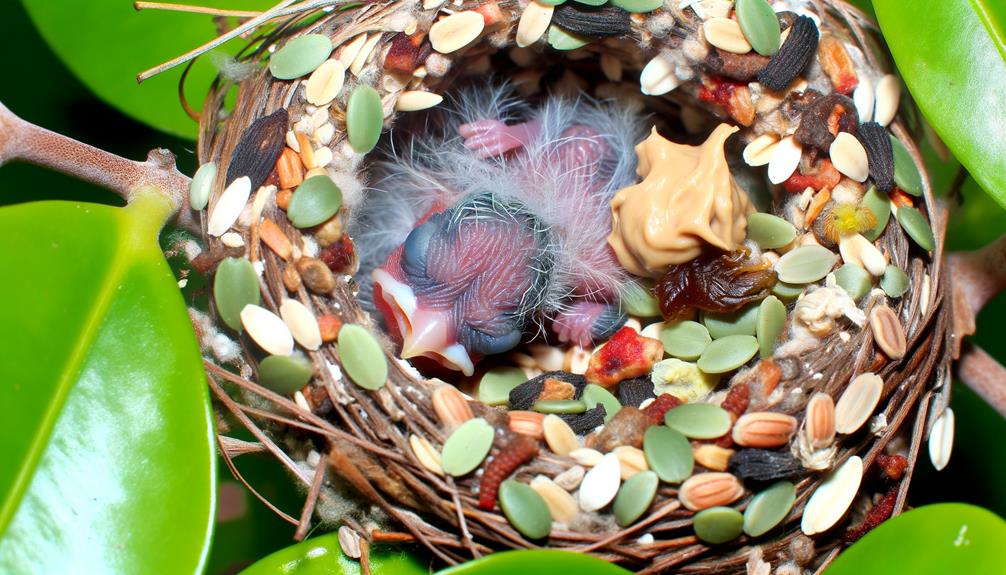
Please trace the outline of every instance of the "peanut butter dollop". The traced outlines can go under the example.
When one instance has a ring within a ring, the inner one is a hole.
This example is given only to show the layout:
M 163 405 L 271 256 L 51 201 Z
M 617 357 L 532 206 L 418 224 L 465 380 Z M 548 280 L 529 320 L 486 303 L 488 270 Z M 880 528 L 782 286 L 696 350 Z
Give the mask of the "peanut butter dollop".
M 732 178 L 724 153 L 724 141 L 739 128 L 721 123 L 701 146 L 676 144 L 660 136 L 654 127 L 650 136 L 635 148 L 639 160 L 637 174 L 643 179 L 640 183 L 619 190 L 610 203 L 612 212 L 612 231 L 607 240 L 621 263 L 629 272 L 641 276 L 659 277 L 669 265 L 685 263 L 698 256 L 706 244 L 728 251 L 734 250 L 745 238 L 748 214 L 755 211 L 747 195 Z

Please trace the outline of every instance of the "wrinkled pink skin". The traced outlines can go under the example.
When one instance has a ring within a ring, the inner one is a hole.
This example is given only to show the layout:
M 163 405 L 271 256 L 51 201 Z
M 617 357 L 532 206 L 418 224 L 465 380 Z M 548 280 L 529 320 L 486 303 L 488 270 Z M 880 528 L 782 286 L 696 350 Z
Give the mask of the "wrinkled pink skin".
M 480 277 L 490 287 L 478 289 L 476 298 L 491 300 L 493 288 L 512 294 L 527 291 L 531 275 L 524 260 L 512 255 L 524 247 L 520 238 L 508 238 L 503 243 L 510 244 L 509 258 L 471 248 L 468 244 L 453 249 L 451 273 L 459 278 L 444 281 L 472 281 L 467 271 L 473 267 L 482 269 Z M 598 206 L 592 206 L 590 196 L 604 183 L 595 180 L 593 166 L 609 151 L 607 145 L 588 126 L 576 125 L 562 133 L 564 141 L 538 160 L 544 165 L 559 166 L 564 171 L 578 176 L 570 180 L 574 185 L 563 193 L 583 195 L 584 210 L 597 210 Z M 608 286 L 592 283 L 585 279 L 582 285 L 575 286 L 570 303 L 553 317 L 552 328 L 560 341 L 586 346 L 592 342 L 592 328 L 610 303 L 617 301 L 617 295 Z M 540 135 L 540 123 L 533 121 L 509 126 L 498 120 L 488 119 L 459 126 L 459 134 L 465 139 L 464 145 L 482 159 L 514 154 L 523 154 L 526 146 Z M 438 336 L 426 342 L 422 349 L 431 351 L 429 341 L 434 341 L 433 347 L 445 348 L 458 343 L 457 334 L 461 322 L 480 322 L 493 321 L 485 315 L 494 309 L 492 301 L 482 301 L 471 314 L 466 310 L 463 317 L 439 317 L 446 327 L 437 327 Z M 399 334 L 403 340 L 411 340 L 406 331 L 416 332 L 422 329 L 421 323 L 405 319 L 402 311 L 382 299 L 382 287 L 379 281 L 375 286 L 375 303 L 385 316 L 390 330 Z M 405 275 L 401 267 L 402 247 L 390 255 L 383 269 L 403 284 Z M 571 230 L 582 229 L 579 225 L 596 225 L 596 216 L 571 214 Z M 403 356 L 424 355 L 452 368 L 458 367 L 436 353 L 421 353 L 407 349 L 409 341 L 403 347 Z M 530 190 L 541 188 L 535 181 L 548 171 L 529 170 L 524 185 Z M 434 304 L 426 304 L 418 297 L 415 316 L 426 317 Z M 597 267 L 610 267 L 615 256 L 609 249 L 600 253 L 610 261 L 597 262 Z M 475 243 L 494 245 L 493 238 L 479 239 L 467 238 Z M 436 206 L 419 224 L 434 214 L 451 206 Z M 478 361 L 479 357 L 473 355 L 472 362 Z

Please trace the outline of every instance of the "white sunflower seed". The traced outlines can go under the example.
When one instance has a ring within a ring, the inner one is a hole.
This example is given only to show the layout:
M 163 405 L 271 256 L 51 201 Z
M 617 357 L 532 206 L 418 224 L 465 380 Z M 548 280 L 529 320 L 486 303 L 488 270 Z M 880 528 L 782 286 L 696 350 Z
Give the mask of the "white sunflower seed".
M 804 510 L 801 525 L 802 531 L 807 535 L 814 535 L 826 531 L 836 524 L 846 513 L 858 492 L 863 472 L 863 462 L 859 456 L 852 456 L 845 463 L 826 478 L 811 496 Z
M 361 537 L 357 532 L 347 526 L 343 525 L 338 530 L 338 539 L 341 550 L 346 556 L 352 559 L 360 559 L 362 555 L 361 542 Z
M 864 268 L 872 275 L 876 277 L 882 276 L 887 266 L 887 261 L 883 253 L 871 242 L 859 233 L 841 237 L 839 243 L 839 250 L 845 263 L 857 265 Z
M 853 100 L 860 119 L 873 118 L 875 93 L 873 82 L 866 74 L 859 75 L 859 83 L 853 94 Z
M 475 11 L 467 10 L 452 14 L 438 21 L 431 26 L 429 33 L 429 40 L 434 50 L 443 54 L 451 53 L 465 47 L 476 39 L 483 32 L 485 21 L 482 15 Z
M 531 45 L 538 41 L 546 32 L 551 21 L 555 6 L 550 4 L 548 5 L 532 0 L 525 8 L 521 15 L 517 26 L 516 35 L 516 42 L 517 46 L 523 48 Z
M 558 455 L 567 455 L 573 450 L 578 448 L 579 444 L 576 435 L 567 423 L 555 414 L 550 414 L 545 416 L 542 422 L 543 432 L 546 442 L 551 450 Z
M 218 237 L 225 233 L 237 220 L 248 201 L 251 191 L 251 182 L 249 176 L 243 176 L 234 180 L 224 191 L 214 206 L 208 220 L 207 230 L 210 235 Z
M 441 95 L 430 92 L 422 91 L 405 91 L 400 94 L 396 102 L 396 109 L 402 112 L 417 111 L 427 109 L 435 106 L 441 103 L 444 99 Z
M 867 372 L 855 377 L 845 390 L 835 406 L 834 418 L 835 422 L 835 429 L 838 433 L 849 434 L 853 433 L 860 429 L 873 413 L 879 402 L 883 389 L 883 380 L 875 374 Z
M 368 34 L 364 33 L 357 36 L 349 43 L 344 45 L 339 49 L 338 58 L 347 70 L 353 63 L 368 40 Z
M 429 10 L 437 8 L 443 4 L 447 0 L 423 0 L 423 7 L 425 10 Z
M 344 84 L 346 67 L 339 59 L 329 59 L 316 69 L 307 80 L 305 87 L 305 95 L 309 103 L 319 106 L 325 106 L 338 96 Z
M 868 161 L 865 149 L 856 137 L 846 132 L 840 132 L 831 144 L 829 152 L 832 163 L 837 170 L 850 178 L 859 182 L 864 182 L 869 175 Z
M 317 350 L 321 345 L 322 341 L 319 324 L 313 314 L 302 302 L 292 299 L 284 299 L 279 308 L 280 316 L 298 343 L 305 348 L 312 351 Z
M 648 95 L 658 96 L 671 92 L 681 83 L 676 75 L 674 63 L 670 57 L 664 54 L 660 54 L 649 61 L 644 67 L 640 75 L 641 93 Z
M 240 319 L 245 330 L 252 339 L 265 351 L 272 355 L 283 356 L 290 355 L 293 351 L 294 342 L 291 332 L 281 318 L 265 308 L 252 304 L 247 304 L 240 313 Z
M 763 134 L 750 142 L 744 149 L 742 155 L 745 162 L 750 166 L 754 167 L 766 165 L 770 162 L 776 145 L 779 141 L 777 137 L 771 134 Z
M 737 21 L 727 18 L 711 18 L 703 23 L 703 30 L 706 40 L 712 45 L 725 51 L 737 54 L 745 54 L 753 50 Z
M 413 434 L 409 439 L 412 450 L 422 466 L 428 470 L 438 475 L 444 475 L 441 459 L 441 454 L 426 438 Z
M 362 73 L 369 59 L 381 37 L 381 33 L 376 33 L 367 39 L 349 67 L 350 72 L 357 77 Z
M 586 472 L 585 468 L 579 465 L 574 465 L 561 473 L 554 478 L 555 483 L 567 491 L 573 491 L 579 486 Z
M 326 146 L 322 146 L 314 150 L 313 155 L 313 165 L 307 168 L 311 169 L 323 168 L 333 161 L 333 152 Z
M 297 138 L 296 133 L 292 130 L 288 130 L 285 137 L 287 146 L 289 147 L 299 154 L 300 152 L 300 144 Z
M 778 142 L 775 146 L 768 164 L 768 176 L 771 183 L 776 184 L 780 184 L 789 178 L 794 172 L 799 164 L 802 153 L 802 145 L 792 136 L 787 136 Z
M 563 523 L 569 523 L 579 512 L 576 500 L 573 496 L 549 478 L 543 475 L 538 475 L 531 481 L 530 485 L 544 500 L 554 520 Z
M 874 121 L 883 126 L 887 126 L 892 121 L 896 114 L 900 103 L 900 83 L 898 79 L 895 75 L 887 74 L 877 83 L 875 95 L 875 102 Z
M 580 465 L 587 467 L 592 467 L 598 464 L 603 457 L 602 453 L 594 449 L 588 448 L 577 448 L 568 453 L 569 456 Z
M 941 415 L 936 419 L 930 432 L 928 443 L 930 459 L 935 469 L 939 471 L 946 467 L 949 461 L 952 452 L 955 428 L 955 418 L 953 410 L 948 406 Z
M 621 465 L 617 455 L 613 453 L 605 454 L 600 462 L 585 474 L 580 486 L 579 497 L 580 508 L 587 512 L 596 511 L 608 505 L 616 496 L 621 480 Z

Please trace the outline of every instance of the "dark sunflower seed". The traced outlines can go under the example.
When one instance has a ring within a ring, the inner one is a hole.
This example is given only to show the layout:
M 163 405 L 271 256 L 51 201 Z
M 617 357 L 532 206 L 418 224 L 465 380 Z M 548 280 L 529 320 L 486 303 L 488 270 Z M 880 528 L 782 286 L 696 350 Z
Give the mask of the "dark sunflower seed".
M 788 87 L 793 80 L 805 70 L 815 56 L 819 39 L 819 32 L 813 20 L 806 16 L 799 16 L 793 23 L 788 37 L 779 50 L 770 60 L 768 64 L 758 75 L 759 82 L 770 89 L 776 91 L 781 91 Z
M 853 101 L 849 98 L 838 93 L 818 98 L 802 110 L 800 124 L 793 137 L 802 144 L 809 145 L 827 153 L 838 132 L 846 132 L 856 135 L 859 122 L 858 112 Z
M 709 51 L 704 63 L 711 72 L 724 77 L 743 82 L 752 82 L 767 65 L 770 57 L 760 55 L 753 51 L 746 54 L 736 54 L 715 48 Z
M 886 128 L 875 122 L 868 122 L 862 124 L 859 128 L 857 136 L 867 153 L 869 173 L 879 191 L 886 192 L 891 191 L 895 185 L 894 172 L 894 160 L 892 144 Z
M 574 390 L 572 399 L 580 399 L 586 384 L 586 380 L 584 376 L 561 371 L 552 371 L 543 373 L 512 389 L 509 394 L 510 408 L 516 410 L 530 410 L 539 399 L 545 388 L 545 380 L 552 379 L 571 384 Z
M 604 425 L 604 420 L 607 412 L 603 404 L 598 404 L 594 408 L 578 414 L 559 414 L 559 417 L 565 421 L 576 434 L 580 435 L 588 433 L 599 426 Z
M 227 173 L 226 186 L 241 176 L 248 176 L 251 181 L 251 190 L 256 190 L 264 183 L 274 168 L 285 142 L 285 135 L 288 128 L 289 118 L 287 110 L 281 108 L 272 114 L 257 119 L 245 130 L 231 157 Z
M 623 405 L 637 407 L 648 399 L 655 398 L 653 381 L 647 376 L 623 381 L 618 385 L 618 396 L 619 402 Z
M 778 479 L 796 477 L 804 474 L 805 470 L 799 461 L 787 452 L 772 451 L 757 449 L 743 449 L 731 456 L 728 465 L 728 470 L 733 474 L 744 480 L 761 481 L 770 481 Z
M 613 5 L 596 6 L 589 6 L 573 2 L 567 2 L 555 8 L 552 18 L 552 23 L 567 31 L 578 35 L 592 37 L 610 37 L 627 35 L 631 31 L 630 24 L 630 14 L 626 11 Z

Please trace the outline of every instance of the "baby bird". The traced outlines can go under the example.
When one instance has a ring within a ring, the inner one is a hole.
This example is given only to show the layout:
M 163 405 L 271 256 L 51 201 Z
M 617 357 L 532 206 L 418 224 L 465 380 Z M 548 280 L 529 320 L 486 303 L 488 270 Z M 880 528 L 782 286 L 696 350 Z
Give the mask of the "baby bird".
M 444 102 L 441 112 L 429 116 L 422 130 L 408 130 L 371 169 L 377 181 L 356 213 L 350 228 L 360 256 L 361 299 L 383 315 L 388 332 L 402 344 L 401 357 L 425 357 L 470 376 L 481 357 L 505 352 L 550 327 L 560 341 L 585 345 L 609 337 L 626 319 L 619 306 L 619 294 L 633 279 L 620 265 L 605 240 L 612 227 L 609 202 L 618 189 L 635 182 L 636 158 L 633 147 L 644 135 L 641 118 L 628 109 L 582 97 L 575 100 L 549 97 L 536 109 L 517 99 L 508 85 L 485 85 L 461 90 Z

